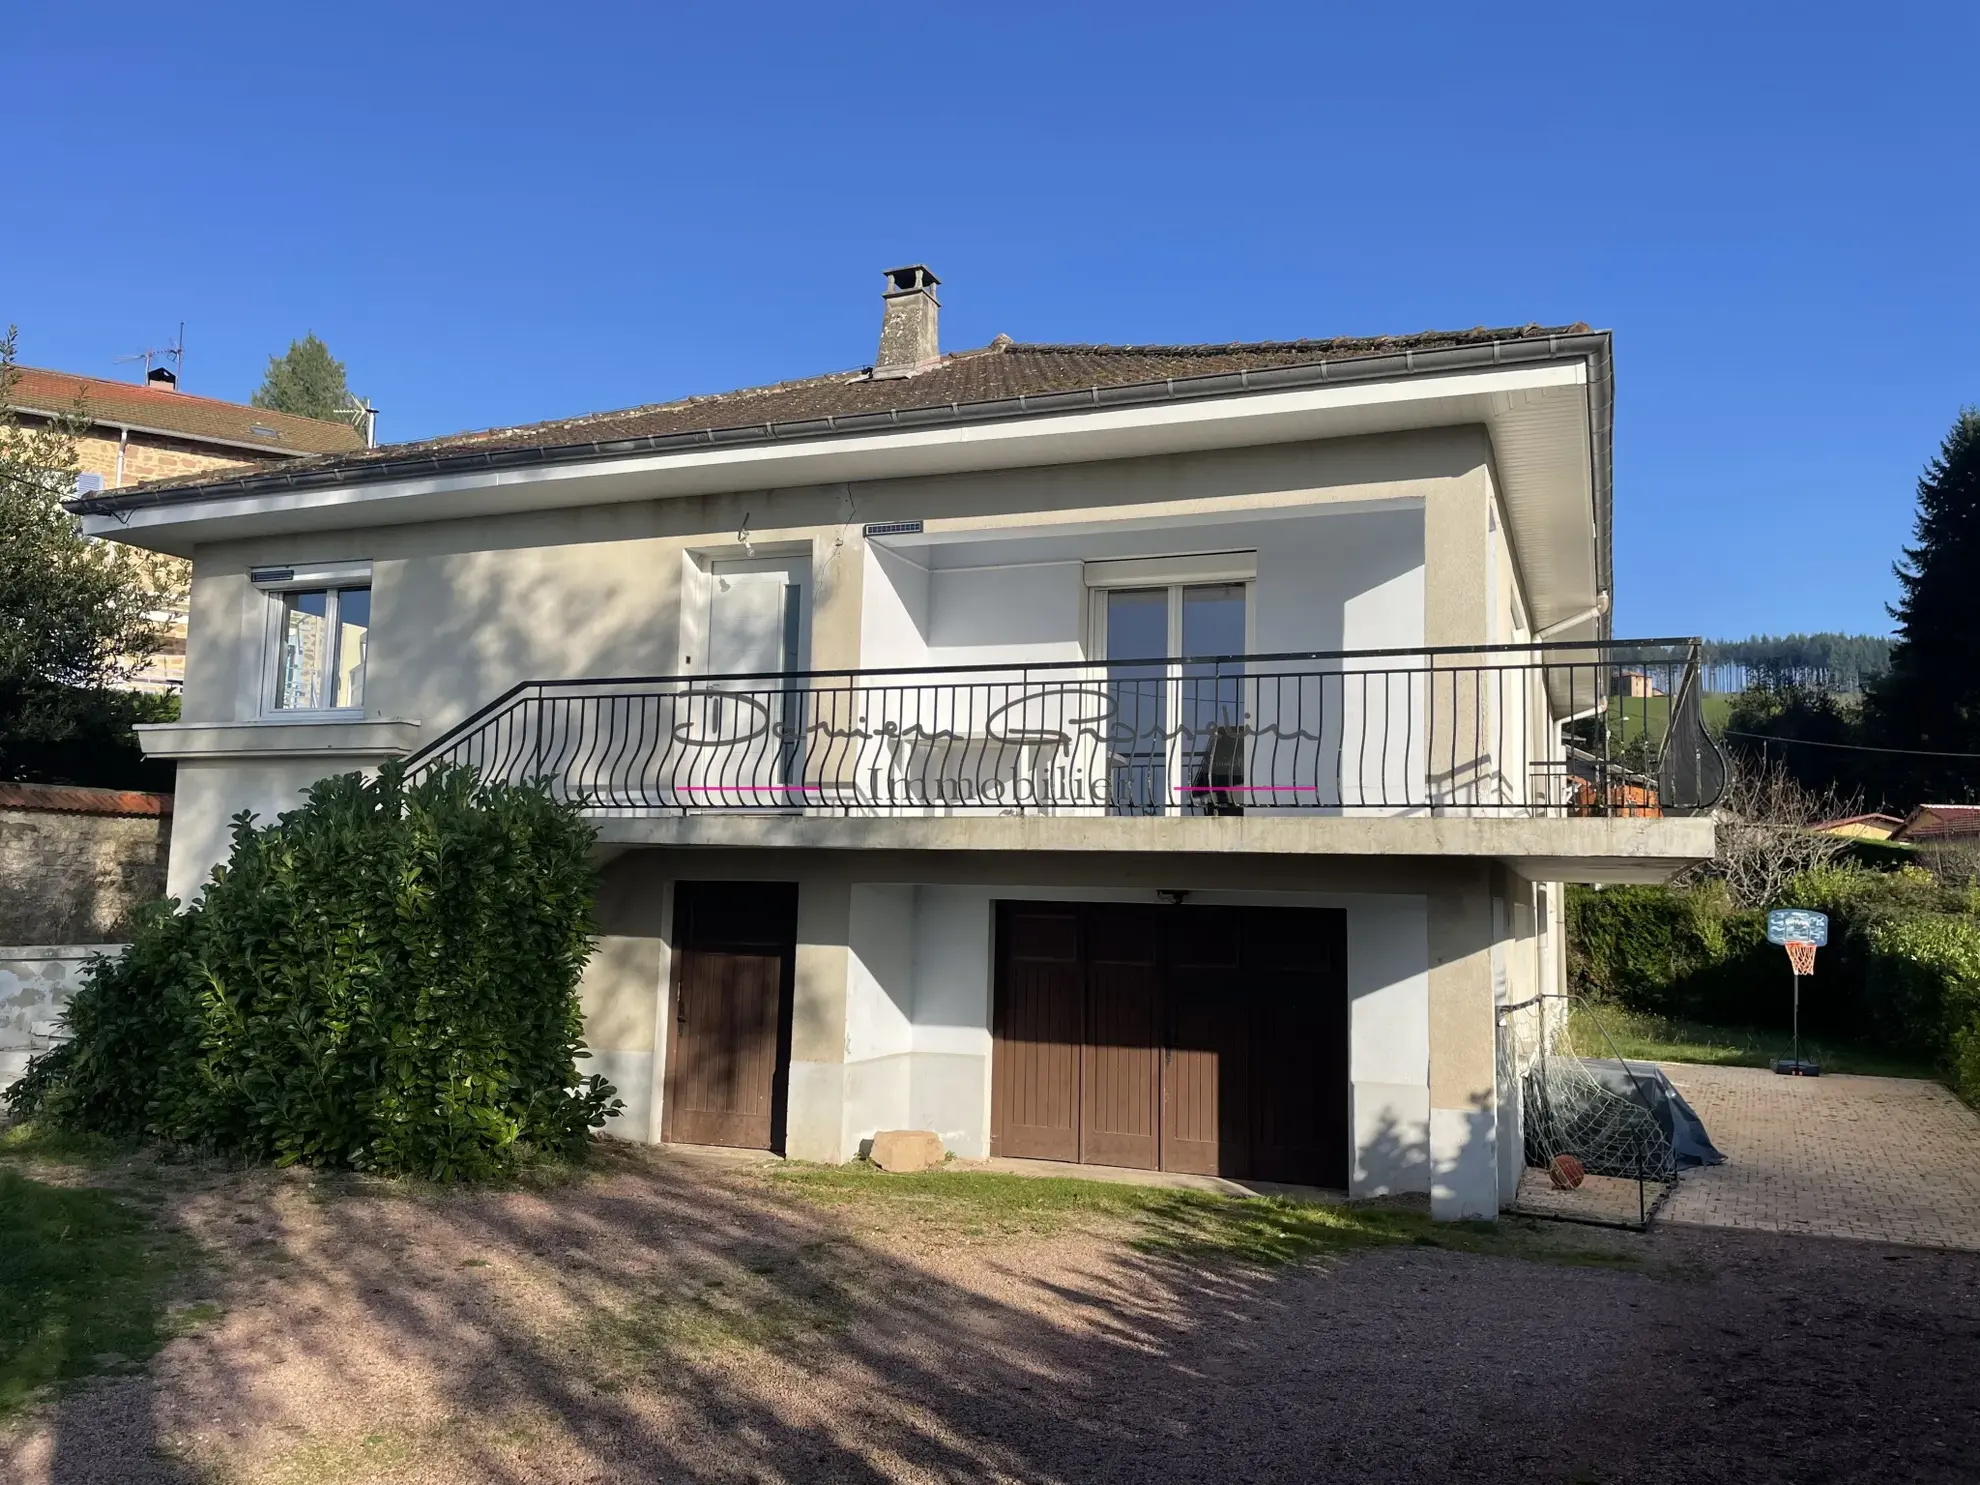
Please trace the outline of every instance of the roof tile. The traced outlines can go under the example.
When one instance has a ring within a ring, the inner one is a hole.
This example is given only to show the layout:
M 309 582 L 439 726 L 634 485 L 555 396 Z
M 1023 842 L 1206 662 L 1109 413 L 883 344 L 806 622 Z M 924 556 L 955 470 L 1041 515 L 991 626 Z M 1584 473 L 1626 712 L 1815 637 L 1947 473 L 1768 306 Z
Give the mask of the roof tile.
M 64 414 L 80 409 L 89 421 L 114 425 L 131 424 L 162 431 L 193 441 L 218 439 L 288 457 L 345 453 L 363 449 L 363 437 L 348 424 L 311 418 L 140 385 L 35 368 L 18 367 L 10 403 L 19 410 Z
M 931 370 L 908 377 L 875 379 L 866 368 L 638 407 L 331 454 L 285 466 L 285 471 L 348 470 L 361 477 L 364 467 L 429 454 L 570 447 L 679 434 L 704 433 L 955 406 L 1156 383 L 1167 380 L 1370 358 L 1443 348 L 1588 333 L 1588 325 L 1431 331 L 1403 336 L 1222 344 L 1125 346 L 1013 342 L 1001 336 L 986 347 L 947 354 Z M 211 475 L 152 482 L 139 489 L 163 489 L 211 483 Z
M 107 816 L 159 816 L 172 814 L 173 795 L 75 786 L 9 782 L 0 784 L 0 809 Z

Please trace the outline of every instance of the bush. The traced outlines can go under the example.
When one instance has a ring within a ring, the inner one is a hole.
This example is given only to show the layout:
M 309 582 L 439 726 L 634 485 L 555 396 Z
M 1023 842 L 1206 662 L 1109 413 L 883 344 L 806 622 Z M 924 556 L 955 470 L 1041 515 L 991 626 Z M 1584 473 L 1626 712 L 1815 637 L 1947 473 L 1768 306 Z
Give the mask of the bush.
M 457 1179 L 507 1171 L 525 1146 L 574 1152 L 619 1106 L 608 1083 L 576 1075 L 583 1026 L 575 986 L 591 947 L 591 828 L 540 786 L 484 786 L 467 770 L 437 770 L 408 787 L 395 764 L 370 781 L 353 774 L 318 782 L 301 808 L 258 830 L 246 814 L 236 820 L 232 855 L 190 909 L 165 908 L 144 922 L 121 959 L 95 961 L 66 1012 L 72 1040 L 37 1061 L 6 1097 L 16 1115 L 39 1114 L 68 1129 L 154 1136 L 247 1157 Z
M 1964 1098 L 1980 1107 L 1980 901 L 1972 887 L 1952 887 L 1916 866 L 1885 873 L 1842 863 L 1820 866 L 1799 878 L 1786 895 L 1793 905 L 1822 909 L 1832 918 L 1829 944 L 1818 957 L 1816 974 L 1800 986 L 1802 1026 L 1809 1034 L 1866 1045 L 1940 1066 Z M 1732 909 L 1722 889 L 1710 882 L 1692 887 L 1618 887 L 1570 892 L 1568 907 L 1570 981 L 1577 993 L 1633 1011 L 1714 1024 L 1784 1030 L 1792 1020 L 1793 998 L 1783 952 L 1765 939 L 1765 913 Z

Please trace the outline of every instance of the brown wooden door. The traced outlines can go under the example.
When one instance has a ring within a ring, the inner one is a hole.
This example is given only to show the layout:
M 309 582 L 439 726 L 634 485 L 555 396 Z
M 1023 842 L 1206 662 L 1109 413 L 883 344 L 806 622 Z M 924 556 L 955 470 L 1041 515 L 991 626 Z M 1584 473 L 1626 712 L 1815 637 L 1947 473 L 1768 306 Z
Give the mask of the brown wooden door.
M 790 1012 L 796 929 L 796 889 L 792 884 L 682 883 L 676 897 L 674 971 L 662 1138 L 672 1142 L 777 1150 L 782 1147 L 789 1058 Z
M 1160 1162 L 1162 987 L 1159 947 L 1160 910 L 1130 906 L 1098 906 L 1087 912 L 1086 1014 L 1081 1083 L 1080 1160 L 1088 1163 L 1155 1170 Z
M 1084 1007 L 1080 921 L 1076 908 L 1010 903 L 1000 904 L 998 977 L 993 1032 L 993 1081 L 992 1154 L 1073 1162 L 1080 1158 L 1078 1095 Z
M 1165 957 L 1167 961 L 1167 1034 L 1163 1086 L 1163 1170 L 1237 1177 L 1249 1168 L 1248 1089 L 1248 998 L 1239 960 L 1243 921 L 1240 909 L 1198 908 L 1165 913 Z

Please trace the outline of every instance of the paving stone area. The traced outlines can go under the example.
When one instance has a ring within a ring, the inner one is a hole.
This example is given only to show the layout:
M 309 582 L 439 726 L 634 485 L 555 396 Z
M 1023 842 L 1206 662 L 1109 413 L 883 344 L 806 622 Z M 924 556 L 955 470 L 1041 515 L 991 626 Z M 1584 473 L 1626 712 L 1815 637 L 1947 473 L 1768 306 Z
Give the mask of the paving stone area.
M 1828 1074 L 1812 1080 L 1784 1077 L 1763 1069 L 1667 1064 L 1665 1070 L 1693 1107 L 1727 1161 L 1722 1166 L 1685 1172 L 1660 1217 L 1667 1222 L 1880 1241 L 1929 1247 L 1980 1250 L 1980 1118 L 1937 1082 Z

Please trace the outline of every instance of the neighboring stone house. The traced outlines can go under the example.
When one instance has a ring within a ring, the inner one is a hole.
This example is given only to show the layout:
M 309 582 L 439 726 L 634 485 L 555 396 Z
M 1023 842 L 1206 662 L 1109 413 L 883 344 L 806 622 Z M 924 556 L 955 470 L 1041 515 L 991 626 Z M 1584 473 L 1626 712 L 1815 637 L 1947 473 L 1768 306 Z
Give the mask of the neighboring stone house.
M 56 415 L 79 417 L 86 426 L 77 440 L 78 494 L 112 491 L 151 480 L 197 475 L 223 469 L 281 464 L 303 457 L 363 449 L 366 439 L 348 424 L 306 418 L 178 392 L 172 372 L 154 368 L 144 383 L 138 384 L 20 366 L 12 394 L 14 412 L 26 423 Z M 186 637 L 184 612 L 169 614 L 165 648 L 131 679 L 138 689 L 161 690 L 177 686 L 183 678 Z
M 128 934 L 134 909 L 164 896 L 173 806 L 172 795 L 54 785 L 0 782 L 0 945 L 97 944 L 121 940 Z
M 1119 347 L 1011 342 L 944 352 L 933 275 L 918 266 L 888 272 L 873 364 L 739 392 L 95 494 L 72 503 L 92 533 L 193 559 L 193 638 L 179 723 L 140 729 L 148 753 L 178 761 L 170 889 L 193 894 L 227 850 L 230 816 L 289 810 L 315 778 L 403 757 L 416 770 L 451 761 L 506 780 L 548 776 L 598 827 L 600 943 L 583 980 L 589 1049 L 626 1102 L 622 1136 L 849 1160 L 880 1130 L 931 1129 L 958 1155 L 1056 1160 L 1428 1195 L 1439 1217 L 1489 1216 L 1512 1199 L 1523 1167 L 1519 1069 L 1502 1055 L 1499 1021 L 1564 988 L 1563 882 L 1656 882 L 1712 856 L 1718 759 L 1699 719 L 1697 641 L 1612 639 L 1612 337 L 1580 325 L 1254 344 Z M 1613 705 L 1637 678 L 1669 703 Z

